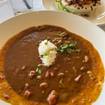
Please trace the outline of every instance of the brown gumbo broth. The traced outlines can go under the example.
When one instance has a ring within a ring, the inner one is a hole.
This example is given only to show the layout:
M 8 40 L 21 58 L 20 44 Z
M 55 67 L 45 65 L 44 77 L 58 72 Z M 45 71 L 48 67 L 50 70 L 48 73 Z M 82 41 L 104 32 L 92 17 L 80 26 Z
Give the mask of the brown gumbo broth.
M 91 43 L 81 37 L 74 34 L 60 27 L 47 25 L 42 26 L 29 28 L 22 32 L 21 32 L 17 35 L 8 41 L 3 50 L 3 62 L 4 66 L 3 66 L 6 79 L 12 88 L 18 95 L 23 97 L 27 100 L 30 100 L 34 102 L 43 103 L 45 104 L 48 103 L 52 105 L 63 103 L 70 103 L 70 105 L 84 105 L 88 105 L 85 103 L 91 103 L 96 100 L 100 92 L 102 83 L 104 79 L 104 75 L 103 71 L 104 71 L 100 58 L 97 52 L 93 46 L 92 47 Z M 46 39 L 51 42 L 55 45 L 57 46 L 57 53 L 55 61 L 51 66 L 47 67 L 43 65 L 38 52 L 39 43 L 41 43 L 41 42 Z M 82 99 L 84 98 L 85 99 L 84 104 L 82 104 Z M 100 85 L 97 84 L 101 83 Z

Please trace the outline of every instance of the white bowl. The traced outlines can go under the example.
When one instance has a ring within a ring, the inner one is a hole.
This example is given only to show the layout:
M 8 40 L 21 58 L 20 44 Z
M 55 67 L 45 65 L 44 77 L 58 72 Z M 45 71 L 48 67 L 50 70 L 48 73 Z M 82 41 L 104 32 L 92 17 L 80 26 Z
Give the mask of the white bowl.
M 46 24 L 51 25 L 55 25 L 63 27 L 68 30 L 72 32 L 76 33 L 90 41 L 98 51 L 102 59 L 105 68 L 105 32 L 103 31 L 99 28 L 93 24 L 81 17 L 68 13 L 58 12 L 45 11 L 41 11 L 39 12 L 34 12 L 26 14 L 21 15 L 11 19 L 1 24 L 0 25 L 0 49 L 8 39 L 16 34 L 21 31 L 29 27 L 33 26 L 44 25 Z M 103 89 L 100 96 L 96 102 L 95 101 L 94 105 L 103 105 L 105 102 L 104 103 L 105 93 L 105 82 L 103 88 Z

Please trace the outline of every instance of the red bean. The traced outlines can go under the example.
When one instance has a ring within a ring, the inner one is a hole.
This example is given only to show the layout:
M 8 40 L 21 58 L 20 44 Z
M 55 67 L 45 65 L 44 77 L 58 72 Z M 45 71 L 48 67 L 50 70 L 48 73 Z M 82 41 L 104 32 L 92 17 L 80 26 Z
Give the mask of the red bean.
M 27 75 L 31 78 L 35 76 L 35 71 L 33 70 L 31 71 L 29 71 L 31 72 Z
M 24 93 L 25 98 L 26 97 L 29 97 L 31 94 L 32 93 L 28 90 L 27 89 Z
M 50 72 L 50 76 L 53 77 L 54 77 L 54 72 Z
M 47 88 L 48 87 L 48 83 L 46 82 L 42 82 L 40 85 L 41 88 Z
M 48 70 L 45 74 L 45 78 L 49 78 L 50 76 L 50 72 Z
M 4 80 L 5 78 L 5 76 L 4 75 L 0 75 L 0 80 Z
M 55 75 L 53 71 L 47 71 L 45 74 L 45 78 L 48 78 L 56 76 Z
M 74 79 L 77 83 L 79 81 L 82 75 L 79 75 Z
M 63 77 L 64 75 L 64 73 L 60 72 L 62 73 L 58 73 L 58 77 Z
M 25 88 L 29 88 L 29 84 L 27 83 L 25 83 Z
M 8 94 L 4 93 L 3 95 L 5 99 L 8 99 L 6 100 L 10 99 L 10 96 Z
M 26 66 L 24 64 L 21 68 L 21 70 L 25 70 L 26 68 Z
M 50 94 L 48 96 L 47 101 L 49 104 L 50 105 L 56 105 L 58 97 L 58 95 L 56 91 L 54 90 L 52 90 Z
M 39 80 L 43 77 L 40 75 L 38 75 L 37 78 Z

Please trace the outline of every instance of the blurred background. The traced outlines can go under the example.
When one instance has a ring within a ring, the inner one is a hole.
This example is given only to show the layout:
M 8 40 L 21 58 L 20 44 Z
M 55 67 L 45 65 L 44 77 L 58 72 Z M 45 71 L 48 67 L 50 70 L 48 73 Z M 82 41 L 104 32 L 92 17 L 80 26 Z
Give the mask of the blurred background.
M 0 23 L 1 23 L 7 20 L 12 17 L 16 16 L 23 13 L 27 13 L 32 11 L 47 10 L 45 9 L 50 10 L 56 10 L 51 8 L 55 8 L 53 6 L 54 3 L 51 2 L 55 0 L 1 0 L 0 1 Z M 105 23 L 105 11 L 97 17 L 93 20 L 94 19 L 89 19 L 87 20 L 91 21 L 97 25 L 98 25 L 103 29 L 105 30 L 105 25 L 102 23 Z M 46 4 L 44 6 L 42 2 L 42 1 Z
M 43 5 L 42 4 L 42 0 L 0 0 L 0 23 L 16 15 L 28 12 L 33 11 L 41 10 L 44 9 Z

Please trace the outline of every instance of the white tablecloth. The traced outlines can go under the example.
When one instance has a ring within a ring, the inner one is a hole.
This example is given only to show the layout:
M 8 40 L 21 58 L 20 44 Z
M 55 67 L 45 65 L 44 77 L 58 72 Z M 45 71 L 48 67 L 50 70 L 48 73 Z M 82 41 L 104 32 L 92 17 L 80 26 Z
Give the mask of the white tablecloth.
M 17 10 L 23 11 L 27 11 L 27 9 L 23 1 L 21 0 L 0 0 L 0 23 L 4 22 L 5 21 L 14 16 L 15 16 L 15 12 L 19 11 Z M 33 3 L 30 5 L 33 5 L 33 9 L 34 11 L 41 10 L 45 9 L 42 4 L 42 0 L 26 0 L 30 3 Z
M 14 16 L 14 14 L 10 4 L 9 1 L 5 0 L 0 0 L 0 23 Z

